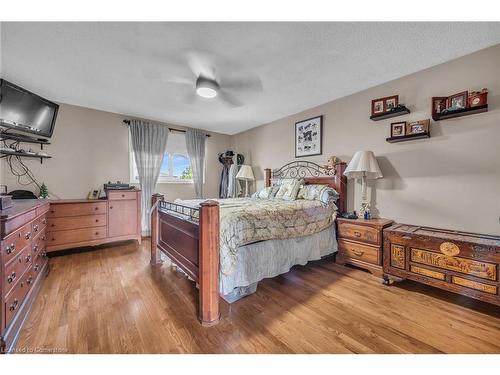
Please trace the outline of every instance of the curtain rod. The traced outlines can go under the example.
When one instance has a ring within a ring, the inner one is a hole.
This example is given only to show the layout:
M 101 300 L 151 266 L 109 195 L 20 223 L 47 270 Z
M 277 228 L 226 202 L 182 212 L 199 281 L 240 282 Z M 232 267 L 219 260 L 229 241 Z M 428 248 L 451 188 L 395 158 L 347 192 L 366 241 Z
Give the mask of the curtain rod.
M 169 131 L 176 132 L 186 133 L 186 130 L 177 129 L 169 127 Z M 123 120 L 123 124 L 124 123 L 128 125 L 130 125 L 130 120 Z M 210 134 L 206 134 L 206 137 L 211 137 L 211 135 Z

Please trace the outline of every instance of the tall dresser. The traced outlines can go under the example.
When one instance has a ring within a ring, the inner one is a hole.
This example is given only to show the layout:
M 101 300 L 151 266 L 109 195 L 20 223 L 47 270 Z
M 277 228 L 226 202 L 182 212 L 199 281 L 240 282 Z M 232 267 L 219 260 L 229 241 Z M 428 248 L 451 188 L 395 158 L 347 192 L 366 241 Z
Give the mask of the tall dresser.
M 0 349 L 1 353 L 10 352 L 14 346 L 23 323 L 27 316 L 44 279 L 43 275 L 47 274 L 48 264 L 46 253 L 46 237 L 47 214 L 50 202 L 42 200 L 23 200 L 14 202 L 12 208 L 0 211 L 1 246 L 0 263 L 0 280 L 1 300 L 0 325 Z

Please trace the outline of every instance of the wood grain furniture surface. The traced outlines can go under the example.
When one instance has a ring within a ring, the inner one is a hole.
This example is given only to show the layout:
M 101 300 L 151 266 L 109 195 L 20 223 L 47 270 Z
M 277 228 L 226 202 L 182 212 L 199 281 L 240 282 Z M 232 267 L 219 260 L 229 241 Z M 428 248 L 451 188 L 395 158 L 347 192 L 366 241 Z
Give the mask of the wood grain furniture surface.
M 188 207 L 165 201 L 163 195 L 155 194 L 152 198 L 153 208 L 151 222 L 151 261 L 152 265 L 160 263 L 160 252 L 165 253 L 175 264 L 192 278 L 199 286 L 199 302 L 198 317 L 203 327 L 218 324 L 220 315 L 219 304 L 219 273 L 220 269 L 219 258 L 219 204 L 215 201 L 206 201 L 201 204 L 199 209 Z M 343 174 L 346 164 L 340 163 L 330 170 L 311 162 L 305 161 L 298 161 L 289 163 L 282 167 L 273 171 L 265 169 L 266 186 L 270 186 L 272 180 L 287 178 L 303 178 L 306 184 L 322 184 L 334 188 L 339 194 L 338 205 L 340 210 L 345 210 L 346 194 L 346 178 Z
M 366 220 L 362 219 L 351 219 L 337 218 L 337 227 L 338 245 L 339 251 L 336 258 L 336 262 L 342 265 L 349 264 L 365 269 L 369 271 L 376 276 L 383 277 L 382 261 L 383 229 L 391 225 L 393 221 L 388 219 L 378 218 Z
M 384 230 L 384 270 L 386 281 L 394 280 L 409 279 L 500 306 L 500 283 L 499 279 L 500 265 L 500 237 L 487 235 L 402 224 L 396 224 Z
M 9 209 L 0 211 L 0 288 L 1 300 L 0 323 L 0 353 L 10 352 L 14 348 L 21 328 L 32 307 L 34 301 L 43 281 L 42 275 L 47 274 L 48 262 L 46 254 L 46 237 L 47 213 L 49 209 L 49 202 L 45 200 L 25 200 L 21 201 L 13 200 L 13 206 Z
M 137 240 L 140 244 L 141 238 L 141 191 L 135 190 L 107 190 L 107 199 L 103 200 L 51 200 L 48 214 L 47 241 L 47 252 L 51 252 L 86 246 L 93 246 L 111 242 L 126 240 Z
M 500 309 L 496 306 L 408 280 L 397 287 L 387 287 L 374 277 L 366 277 L 366 271 L 345 267 L 326 259 L 294 267 L 288 273 L 260 281 L 259 291 L 230 305 L 221 299 L 220 308 L 221 320 L 217 326 L 206 328 L 200 325 L 197 318 L 197 297 L 191 281 L 180 275 L 174 266 L 144 267 L 150 260 L 150 241 L 146 238 L 141 245 L 131 242 L 106 245 L 106 251 L 85 252 L 50 259 L 50 272 L 18 340 L 18 348 L 37 348 L 48 353 L 205 353 L 368 353 L 372 354 L 393 353 L 407 354 L 412 353 L 500 353 Z

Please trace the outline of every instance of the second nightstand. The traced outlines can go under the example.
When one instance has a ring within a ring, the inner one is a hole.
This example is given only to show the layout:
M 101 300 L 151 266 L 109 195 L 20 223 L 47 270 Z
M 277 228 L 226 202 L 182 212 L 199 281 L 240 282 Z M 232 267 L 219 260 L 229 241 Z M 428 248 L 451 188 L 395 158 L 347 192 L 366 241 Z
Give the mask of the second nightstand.
M 339 251 L 336 258 L 336 262 L 340 264 L 351 264 L 370 271 L 374 276 L 383 277 L 382 260 L 382 247 L 383 243 L 382 232 L 384 228 L 390 226 L 393 222 L 392 220 L 380 218 L 367 220 L 361 219 L 349 219 L 337 218 L 338 241 Z

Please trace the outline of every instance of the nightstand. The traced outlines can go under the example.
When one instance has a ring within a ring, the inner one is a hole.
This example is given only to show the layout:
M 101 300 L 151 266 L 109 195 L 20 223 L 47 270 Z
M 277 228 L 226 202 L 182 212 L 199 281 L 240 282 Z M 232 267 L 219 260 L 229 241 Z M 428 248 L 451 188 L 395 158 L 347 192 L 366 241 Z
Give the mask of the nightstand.
M 382 262 L 383 229 L 391 225 L 394 221 L 387 219 L 379 218 L 367 220 L 361 219 L 351 219 L 337 218 L 337 227 L 339 251 L 336 258 L 336 262 L 342 265 L 347 264 L 351 264 L 369 271 L 374 275 L 382 278 L 383 275 Z

